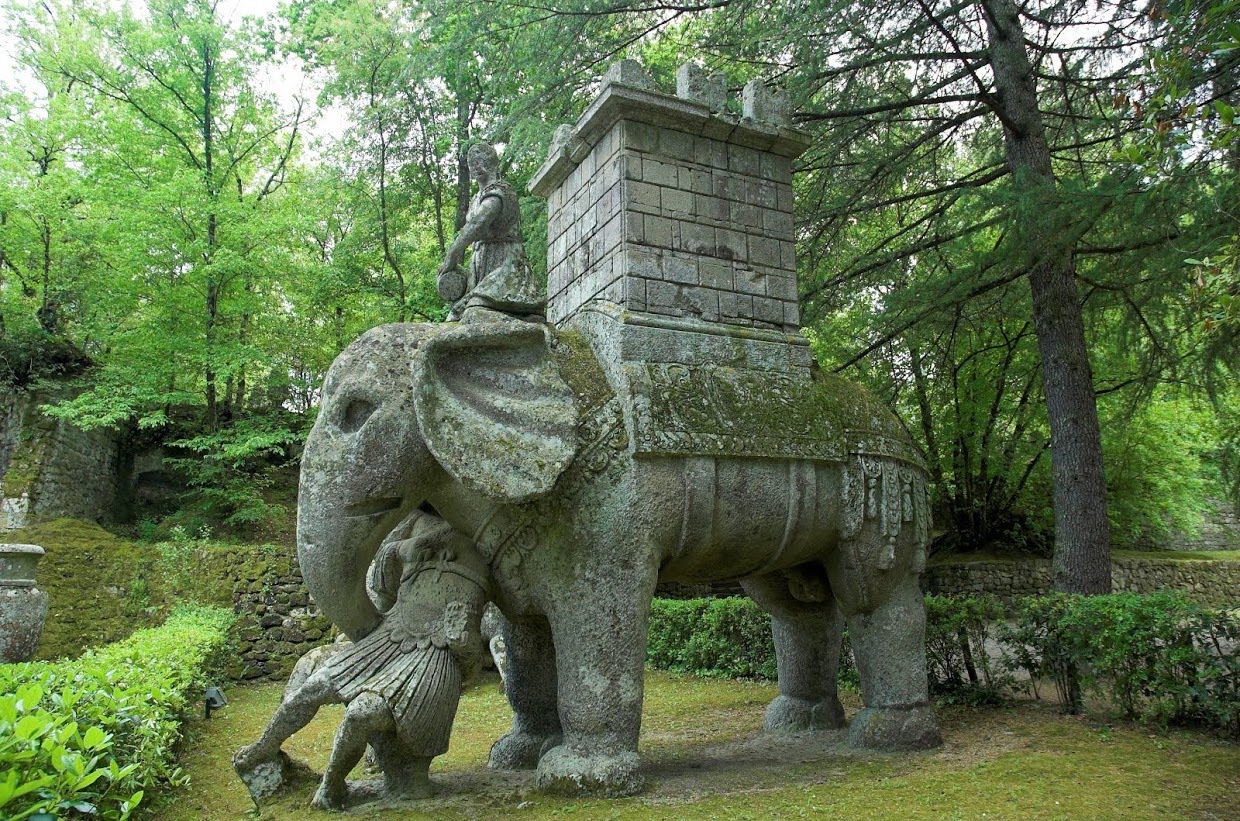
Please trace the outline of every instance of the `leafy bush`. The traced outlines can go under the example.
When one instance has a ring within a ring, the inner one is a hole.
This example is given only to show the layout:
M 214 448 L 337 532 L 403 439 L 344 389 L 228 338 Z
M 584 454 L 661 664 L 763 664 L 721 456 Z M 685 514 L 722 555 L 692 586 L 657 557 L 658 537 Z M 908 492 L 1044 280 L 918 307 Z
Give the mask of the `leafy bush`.
M 91 361 L 72 342 L 62 337 L 50 334 L 37 327 L 14 327 L 5 332 L 0 326 L 0 384 L 8 388 L 28 388 L 43 379 L 61 378 L 79 373 L 89 367 Z
M 184 776 L 172 756 L 186 711 L 195 706 L 206 685 L 225 660 L 228 630 L 234 615 L 220 608 L 188 608 L 175 611 L 163 626 L 134 633 L 131 637 L 67 662 L 0 665 L 0 803 L 0 816 L 22 820 L 42 811 L 63 818 L 90 817 L 112 819 L 127 819 L 152 786 L 184 783 Z
M 996 625 L 1004 616 L 1002 602 L 991 596 L 967 597 L 947 597 L 930 595 L 925 598 L 927 614 L 926 639 L 927 671 L 931 694 L 949 702 L 977 704 L 1001 702 L 1003 689 L 1011 678 L 987 652 L 987 643 L 993 646 Z
M 1124 593 L 1086 597 L 1059 594 L 1023 600 L 1014 626 L 1002 629 L 1001 638 L 1009 647 L 1011 667 L 1025 670 L 1034 678 L 1050 675 L 1055 681 L 1062 702 L 1069 711 L 1080 710 L 1082 689 L 1095 688 L 1128 717 L 1165 728 L 1168 723 L 1200 722 L 1240 737 L 1240 615 L 1203 609 L 1178 594 L 1160 593 L 1145 595 Z
M 1120 594 L 1086 597 L 1057 594 L 1023 599 L 1013 619 L 1005 620 L 1002 604 L 994 597 L 927 597 L 927 671 L 931 693 L 942 701 L 973 704 L 997 702 L 1014 683 L 1013 671 L 1025 671 L 1035 698 L 1037 682 L 1050 677 L 1067 712 L 1080 712 L 1085 690 L 1095 690 L 1131 718 L 1162 727 L 1170 723 L 1202 723 L 1240 737 L 1240 613 L 1202 609 L 1178 594 Z M 713 677 L 776 677 L 776 664 L 769 617 L 748 598 L 657 600 L 652 604 L 646 660 L 652 667 Z M 846 634 L 840 670 L 841 683 L 856 685 L 857 678 Z M 986 646 L 999 646 L 1003 658 L 992 660 Z
M 183 458 L 170 458 L 167 462 L 187 477 L 190 488 L 185 501 L 198 508 L 209 517 L 231 525 L 247 525 L 267 522 L 282 515 L 283 508 L 264 499 L 262 491 L 272 487 L 274 470 L 286 462 L 288 449 L 305 437 L 305 418 L 284 412 L 273 412 L 241 419 L 215 432 L 208 432 L 169 442 L 169 446 L 182 449 L 189 455 Z
M 681 599 L 657 599 L 652 603 L 647 644 L 647 661 L 652 667 L 710 677 L 775 679 L 777 672 L 770 617 L 750 599 L 743 597 Z M 850 647 L 845 634 L 838 678 L 842 684 L 856 687 L 858 680 Z
M 1103 442 L 1107 484 L 1107 507 L 1112 535 L 1123 544 L 1157 544 L 1178 532 L 1195 537 L 1210 509 L 1209 499 L 1223 497 L 1227 491 L 1216 466 L 1223 433 L 1217 420 L 1221 414 L 1205 401 L 1157 395 L 1131 417 L 1126 408 L 1112 410 L 1109 416 L 1118 415 L 1119 419 L 1103 421 Z
M 1046 596 L 1025 598 L 1019 603 L 1014 623 L 1001 626 L 999 630 L 1000 641 L 1004 644 L 1005 664 L 1011 671 L 1022 670 L 1028 674 L 1030 687 L 1035 698 L 1040 696 L 1037 690 L 1037 680 L 1049 678 L 1054 682 L 1059 699 L 1066 712 L 1078 713 L 1083 705 L 1078 671 L 1089 656 L 1086 638 L 1071 631 L 1065 614 L 1073 598 L 1060 593 Z
M 757 677 L 772 679 L 776 677 L 775 655 L 769 616 L 746 597 L 682 599 L 680 600 L 656 599 L 652 606 L 647 648 L 647 660 L 653 667 L 705 676 L 738 678 Z

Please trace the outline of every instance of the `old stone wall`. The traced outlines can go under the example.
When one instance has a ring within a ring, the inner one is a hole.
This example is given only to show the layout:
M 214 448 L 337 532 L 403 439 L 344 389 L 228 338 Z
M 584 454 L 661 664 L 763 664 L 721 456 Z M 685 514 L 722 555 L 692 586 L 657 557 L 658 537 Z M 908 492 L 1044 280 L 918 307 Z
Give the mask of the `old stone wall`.
M 111 514 L 117 493 L 118 438 L 112 430 L 84 431 L 66 422 L 43 415 L 37 408 L 55 398 L 47 395 L 18 393 L 10 396 L 0 407 L 0 531 L 17 529 L 33 522 L 65 517 L 101 522 Z
M 262 545 L 220 545 L 191 542 L 154 544 L 121 539 L 95 524 L 66 518 L 41 523 L 0 535 L 0 541 L 38 544 L 47 551 L 36 572 L 37 586 L 48 593 L 50 603 L 48 620 L 36 654 L 41 659 L 77 656 L 86 649 L 125 638 L 136 629 L 159 624 L 177 602 L 191 601 L 230 608 L 239 615 L 233 632 L 238 650 L 227 672 L 234 678 L 283 680 L 303 653 L 334 638 L 331 625 L 312 602 L 304 585 L 292 546 Z
M 1201 533 L 1192 538 L 1186 537 L 1176 544 L 1171 545 L 1168 549 L 1216 550 L 1240 549 L 1240 511 L 1232 503 L 1222 500 L 1215 500 L 1216 510 L 1205 519 Z
M 212 599 L 222 604 L 230 604 L 239 617 L 234 633 L 238 646 L 237 656 L 227 670 L 231 678 L 247 680 L 256 679 L 286 680 L 298 658 L 308 651 L 335 638 L 331 624 L 311 600 L 304 584 L 293 548 L 272 546 L 234 546 L 223 549 L 216 548 L 197 552 L 202 564 L 193 577 L 202 590 L 210 590 Z
M 1118 557 L 1113 560 L 1113 589 L 1117 592 L 1149 593 L 1159 591 L 1179 591 L 1201 604 L 1234 606 L 1240 603 L 1240 561 L 1196 561 Z M 974 595 L 989 593 L 1010 604 L 1020 597 L 1047 593 L 1051 588 L 1052 577 L 1050 560 L 1027 560 L 1023 561 L 990 561 L 935 564 L 928 566 L 922 576 L 922 587 L 926 592 L 941 595 Z
M 1183 533 L 1174 533 L 1168 537 L 1155 540 L 1149 538 L 1143 539 L 1133 546 L 1135 549 L 1187 551 L 1234 550 L 1240 549 L 1240 512 L 1234 504 L 1229 501 L 1221 499 L 1210 499 L 1214 509 L 1203 517 L 1200 531 L 1193 536 Z

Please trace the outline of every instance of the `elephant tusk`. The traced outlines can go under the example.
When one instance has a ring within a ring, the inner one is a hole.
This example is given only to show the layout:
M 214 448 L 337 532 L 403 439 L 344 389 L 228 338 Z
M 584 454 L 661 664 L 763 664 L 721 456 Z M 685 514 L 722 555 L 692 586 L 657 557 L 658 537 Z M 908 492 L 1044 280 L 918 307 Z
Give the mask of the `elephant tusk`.
M 372 517 L 389 513 L 399 508 L 404 500 L 398 497 L 380 497 L 353 504 L 346 507 L 345 516 L 349 518 L 357 518 Z

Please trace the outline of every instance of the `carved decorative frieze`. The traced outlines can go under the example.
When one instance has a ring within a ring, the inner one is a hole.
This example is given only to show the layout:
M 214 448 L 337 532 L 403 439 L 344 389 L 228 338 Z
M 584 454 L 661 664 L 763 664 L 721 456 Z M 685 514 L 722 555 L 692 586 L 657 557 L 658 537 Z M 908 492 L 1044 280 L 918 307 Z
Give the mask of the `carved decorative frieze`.
M 841 390 L 842 380 L 808 383 L 801 375 L 721 366 L 634 362 L 623 366 L 630 386 L 635 453 L 653 455 L 714 455 L 841 462 L 850 454 L 884 457 L 920 468 L 922 461 L 907 439 L 884 418 L 868 426 L 869 415 L 856 413 L 855 389 Z

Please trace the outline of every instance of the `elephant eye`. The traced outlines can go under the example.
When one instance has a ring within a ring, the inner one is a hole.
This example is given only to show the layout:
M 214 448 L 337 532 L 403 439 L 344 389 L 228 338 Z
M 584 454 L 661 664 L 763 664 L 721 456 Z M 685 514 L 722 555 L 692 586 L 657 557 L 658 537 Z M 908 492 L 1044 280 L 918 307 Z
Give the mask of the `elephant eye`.
M 369 417 L 373 414 L 376 405 L 364 399 L 352 399 L 346 406 L 339 425 L 342 431 L 349 433 L 355 432 L 360 429 Z

